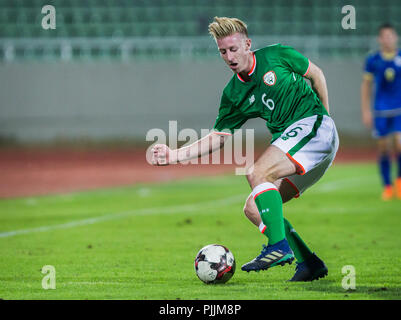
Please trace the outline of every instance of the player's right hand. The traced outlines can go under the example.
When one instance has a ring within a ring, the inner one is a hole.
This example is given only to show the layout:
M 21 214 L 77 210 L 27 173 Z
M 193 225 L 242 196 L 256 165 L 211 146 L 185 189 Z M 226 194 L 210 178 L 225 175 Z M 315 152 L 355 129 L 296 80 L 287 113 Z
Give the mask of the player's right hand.
M 163 144 L 157 144 L 151 149 L 152 155 L 152 165 L 161 166 L 170 164 L 169 163 L 171 151 L 171 150 L 167 145 Z

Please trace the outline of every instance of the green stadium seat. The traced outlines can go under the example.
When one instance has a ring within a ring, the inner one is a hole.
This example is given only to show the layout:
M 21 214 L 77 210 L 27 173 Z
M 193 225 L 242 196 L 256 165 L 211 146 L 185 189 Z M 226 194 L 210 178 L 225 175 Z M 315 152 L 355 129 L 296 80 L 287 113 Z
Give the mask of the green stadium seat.
M 331 22 L 319 21 L 319 22 L 315 24 L 316 27 L 315 31 L 318 36 L 322 36 L 329 35 L 333 32 L 332 28 L 332 24 Z
M 207 36 L 207 26 L 215 16 L 229 16 L 241 18 L 247 22 L 251 35 L 270 36 L 308 36 L 333 37 L 334 42 L 344 36 L 350 39 L 351 33 L 341 28 L 341 7 L 336 1 L 290 0 L 219 0 L 197 0 L 191 1 L 181 0 L 54 0 L 50 2 L 56 7 L 57 17 L 57 29 L 49 31 L 41 29 L 41 22 L 43 15 L 38 9 L 46 3 L 41 0 L 0 0 L 0 37 L 40 38 L 113 37 L 159 37 L 170 36 L 174 37 Z M 375 0 L 355 0 L 353 4 L 357 9 L 357 28 L 351 35 L 375 35 L 380 24 L 387 21 L 392 22 L 401 34 L 401 6 L 398 0 L 384 0 L 380 3 Z M 362 44 L 354 49 L 340 48 L 331 52 L 323 48 L 318 51 L 328 55 L 360 54 L 365 48 Z M 34 57 L 42 54 L 52 56 L 51 51 L 32 53 L 29 49 L 21 51 L 21 57 Z M 158 54 L 171 54 L 180 50 L 171 48 L 164 50 L 149 50 Z M 77 48 L 75 53 L 79 56 L 89 54 L 84 49 L 80 54 Z M 141 48 L 135 48 L 132 54 L 139 54 Z M 202 48 L 197 52 L 207 52 L 208 49 Z
M 161 8 L 155 7 L 146 7 L 143 13 L 144 21 L 150 22 L 155 21 L 160 21 L 161 15 Z
M 114 38 L 122 38 L 125 36 L 126 32 L 125 28 L 126 28 L 124 24 L 119 24 L 121 25 L 117 25 L 111 29 L 110 28 L 111 33 L 110 35 L 108 31 L 106 34 L 98 33 L 98 36 L 104 36 L 108 37 L 110 36 Z

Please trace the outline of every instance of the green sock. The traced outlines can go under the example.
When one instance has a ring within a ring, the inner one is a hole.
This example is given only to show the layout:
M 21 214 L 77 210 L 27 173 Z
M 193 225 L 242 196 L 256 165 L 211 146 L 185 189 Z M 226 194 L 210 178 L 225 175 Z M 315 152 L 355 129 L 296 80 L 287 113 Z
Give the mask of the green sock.
M 252 192 L 255 202 L 257 206 L 262 219 L 263 223 L 266 227 L 263 232 L 268 238 L 268 244 L 271 245 L 285 239 L 285 234 L 283 214 L 282 205 L 282 198 L 275 185 L 267 182 L 268 183 L 263 183 L 255 187 Z
M 284 218 L 285 234 L 287 240 L 289 244 L 291 249 L 293 250 L 295 257 L 299 263 L 303 262 L 306 259 L 312 254 L 312 252 L 306 244 L 298 234 L 287 219 Z

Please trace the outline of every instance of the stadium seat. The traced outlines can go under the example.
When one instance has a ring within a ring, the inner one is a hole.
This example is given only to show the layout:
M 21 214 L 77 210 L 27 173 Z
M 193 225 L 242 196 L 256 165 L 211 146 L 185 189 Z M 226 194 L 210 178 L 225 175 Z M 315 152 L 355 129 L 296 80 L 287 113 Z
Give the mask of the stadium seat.
M 41 21 L 44 15 L 37 9 L 44 5 L 43 0 L 0 0 L 0 38 L 34 38 L 119 37 L 140 37 L 144 38 L 177 36 L 192 37 L 207 37 L 207 27 L 215 15 L 237 17 L 246 21 L 251 35 L 268 36 L 325 36 L 337 39 L 351 34 L 341 28 L 341 6 L 334 1 L 292 0 L 250 0 L 245 2 L 241 0 L 196 0 L 192 1 L 182 0 L 55 0 L 50 2 L 56 7 L 56 16 L 57 29 L 50 32 L 41 28 Z M 375 35 L 380 24 L 388 21 L 394 24 L 396 28 L 401 29 L 401 7 L 398 0 L 389 0 L 379 3 L 375 0 L 356 0 L 352 3 L 357 9 L 357 29 L 352 32 L 356 35 L 371 36 Z M 341 49 L 331 51 L 333 55 L 342 54 L 347 50 Z M 359 52 L 366 49 L 361 47 L 353 52 Z M 173 47 L 168 52 L 178 52 Z M 140 52 L 136 49 L 132 52 Z M 38 53 L 29 56 L 37 56 Z

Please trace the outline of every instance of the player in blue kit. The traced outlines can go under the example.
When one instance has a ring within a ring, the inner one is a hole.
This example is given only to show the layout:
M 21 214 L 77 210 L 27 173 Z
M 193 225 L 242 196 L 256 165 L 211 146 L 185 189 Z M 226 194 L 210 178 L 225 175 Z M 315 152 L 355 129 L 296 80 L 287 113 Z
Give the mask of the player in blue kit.
M 384 187 L 382 195 L 382 200 L 389 200 L 395 195 L 401 200 L 401 51 L 397 47 L 397 43 L 398 39 L 396 31 L 392 25 L 388 24 L 383 24 L 379 29 L 378 42 L 380 46 L 380 50 L 369 55 L 366 60 L 363 79 L 361 87 L 361 101 L 362 121 L 367 128 L 373 128 L 373 134 L 377 139 L 378 153 L 379 151 L 378 163 Z M 391 156 L 394 145 L 398 167 L 398 174 L 395 183 L 395 189 L 394 191 L 391 175 Z M 371 108 L 372 82 L 375 89 L 373 108 Z

